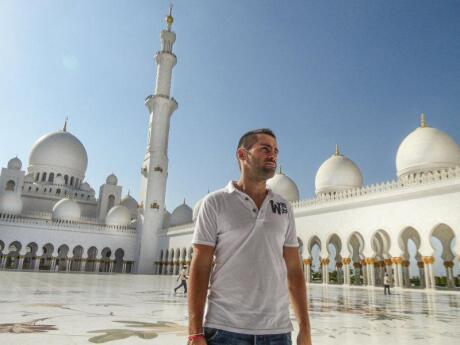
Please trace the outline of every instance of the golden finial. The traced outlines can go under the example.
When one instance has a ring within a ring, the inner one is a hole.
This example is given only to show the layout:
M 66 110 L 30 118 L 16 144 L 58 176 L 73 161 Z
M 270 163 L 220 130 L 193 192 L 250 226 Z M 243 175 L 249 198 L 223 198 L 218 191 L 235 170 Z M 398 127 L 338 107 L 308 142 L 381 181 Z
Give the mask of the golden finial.
M 185 206 L 186 202 L 186 199 L 184 198 L 183 203 Z
M 421 122 L 420 127 L 423 128 L 427 127 L 426 124 L 426 118 L 424 113 L 421 113 Z
M 174 21 L 174 18 L 172 16 L 172 10 L 173 6 L 171 3 L 169 9 L 169 14 L 167 15 L 165 19 L 168 27 L 168 29 L 170 29 Z
M 67 127 L 68 117 L 65 118 L 64 128 L 63 126 L 63 131 L 66 132 L 67 131 Z
M 341 154 L 340 153 L 338 144 L 336 144 L 335 156 L 340 156 Z

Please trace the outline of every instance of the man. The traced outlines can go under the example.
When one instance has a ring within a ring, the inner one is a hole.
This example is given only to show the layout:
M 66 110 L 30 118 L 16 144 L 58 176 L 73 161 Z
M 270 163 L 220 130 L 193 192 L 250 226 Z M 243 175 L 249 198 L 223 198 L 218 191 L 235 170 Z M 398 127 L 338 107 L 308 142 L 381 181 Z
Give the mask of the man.
M 189 307 L 189 332 L 188 345 L 251 345 L 256 344 L 287 345 L 291 344 L 290 334 L 292 327 L 289 316 L 289 295 L 299 324 L 298 345 L 311 345 L 311 339 L 306 297 L 306 288 L 301 266 L 293 213 L 289 203 L 280 196 L 267 189 L 265 182 L 275 174 L 278 152 L 276 137 L 270 129 L 259 129 L 244 134 L 240 139 L 236 153 L 241 173 L 239 181 L 232 181 L 224 188 L 208 195 L 204 200 L 196 220 L 193 242 L 194 248 L 190 274 Z M 204 325 L 203 320 L 206 297 L 208 302 Z
M 184 266 L 181 271 L 177 279 L 177 281 L 181 281 L 180 285 L 178 286 L 174 289 L 174 293 L 176 293 L 176 292 L 179 288 L 183 286 L 184 287 L 184 291 L 185 295 L 187 292 L 187 282 L 186 284 L 187 278 L 186 271 L 186 267 Z
M 385 273 L 384 280 L 383 278 L 384 282 L 383 280 L 384 286 L 384 294 L 386 295 L 388 290 L 388 294 L 391 295 L 390 290 L 390 282 L 391 284 L 390 278 L 388 274 L 389 273 Z

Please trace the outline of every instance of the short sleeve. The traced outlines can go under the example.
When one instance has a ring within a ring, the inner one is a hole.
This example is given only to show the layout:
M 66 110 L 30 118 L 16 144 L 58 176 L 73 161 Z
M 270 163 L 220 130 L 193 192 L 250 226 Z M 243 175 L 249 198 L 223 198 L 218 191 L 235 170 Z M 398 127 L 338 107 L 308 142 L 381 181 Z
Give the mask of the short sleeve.
M 296 230 L 295 221 L 293 211 L 291 206 L 289 203 L 288 210 L 289 222 L 288 227 L 286 232 L 284 246 L 287 247 L 298 247 L 299 245 L 297 237 Z
M 216 208 L 214 204 L 213 199 L 208 197 L 209 198 L 205 198 L 198 213 L 194 229 L 194 233 L 192 241 L 192 244 L 200 244 L 212 246 L 214 247 L 217 242 L 217 215 Z

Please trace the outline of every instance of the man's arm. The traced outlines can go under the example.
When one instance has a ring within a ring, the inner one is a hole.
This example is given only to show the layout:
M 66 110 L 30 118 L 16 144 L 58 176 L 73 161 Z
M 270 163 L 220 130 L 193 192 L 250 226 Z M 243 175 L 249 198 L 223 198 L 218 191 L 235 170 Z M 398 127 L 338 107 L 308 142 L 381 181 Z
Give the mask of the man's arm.
M 203 333 L 203 316 L 209 282 L 209 279 L 214 252 L 214 247 L 206 245 L 195 244 L 194 247 L 190 270 L 189 281 L 188 307 L 189 313 L 189 335 Z M 206 344 L 203 338 L 201 342 L 194 342 L 191 344 Z
M 292 305 L 299 324 L 299 334 L 297 340 L 297 345 L 311 345 L 311 335 L 306 294 L 306 286 L 301 264 L 299 252 L 297 247 L 283 247 L 283 255 L 287 269 L 289 293 Z

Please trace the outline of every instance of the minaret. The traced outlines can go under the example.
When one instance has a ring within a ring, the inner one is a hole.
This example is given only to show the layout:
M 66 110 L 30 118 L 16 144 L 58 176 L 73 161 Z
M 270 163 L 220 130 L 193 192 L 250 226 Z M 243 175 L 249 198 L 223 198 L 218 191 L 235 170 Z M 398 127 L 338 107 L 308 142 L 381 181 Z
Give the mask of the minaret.
M 157 67 L 155 94 L 147 97 L 145 103 L 150 114 L 146 155 L 141 170 L 141 201 L 143 216 L 139 217 L 138 226 L 138 254 L 136 258 L 136 272 L 143 274 L 153 274 L 155 269 L 154 262 L 157 258 L 158 246 L 157 232 L 162 228 L 163 215 L 165 211 L 165 198 L 168 169 L 168 158 L 167 153 L 170 122 L 171 115 L 178 107 L 176 100 L 170 96 L 172 70 L 178 60 L 171 50 L 176 39 L 176 35 L 171 29 L 173 22 L 172 7 L 170 7 L 169 15 L 165 17 L 167 26 L 161 33 L 161 50 L 155 56 Z

